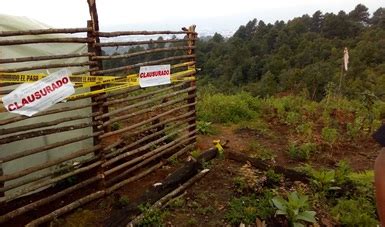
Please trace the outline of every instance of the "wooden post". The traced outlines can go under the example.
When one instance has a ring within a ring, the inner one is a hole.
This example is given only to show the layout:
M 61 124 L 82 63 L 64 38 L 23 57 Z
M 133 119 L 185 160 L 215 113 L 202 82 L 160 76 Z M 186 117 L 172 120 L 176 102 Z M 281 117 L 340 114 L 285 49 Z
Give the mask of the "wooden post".
M 195 41 L 197 37 L 197 35 L 195 32 L 196 25 L 191 25 L 188 30 L 190 33 L 187 34 L 188 39 L 188 43 L 189 49 L 187 50 L 187 54 L 189 55 L 193 55 L 195 52 L 194 48 L 195 46 Z M 194 103 L 196 102 L 195 93 L 196 95 L 196 91 L 195 89 L 193 90 L 188 92 L 189 97 L 190 96 L 194 95 L 193 97 L 188 100 L 188 104 Z M 194 119 L 188 122 L 189 125 L 195 125 L 196 121 L 196 115 L 194 112 Z M 190 87 L 194 87 L 196 86 L 196 82 L 195 81 L 191 81 L 190 83 Z M 195 105 L 194 105 L 190 107 L 189 108 L 188 112 L 195 110 Z M 192 132 L 196 130 L 196 127 L 194 126 L 189 129 L 189 132 Z M 194 68 L 194 70 L 196 66 L 195 63 L 192 65 L 188 67 L 190 68 Z M 196 62 L 196 61 L 195 57 L 189 60 L 190 61 Z M 196 139 L 195 139 L 191 142 L 194 143 L 196 142 Z M 190 76 L 196 76 L 195 72 L 194 74 Z
M 90 32 L 87 33 L 87 37 L 93 38 L 96 41 L 92 45 L 88 44 L 88 53 L 95 53 L 95 56 L 102 56 L 102 53 L 100 45 L 100 38 L 96 35 L 99 30 L 98 17 L 97 11 L 96 4 L 95 0 L 87 0 L 89 6 L 89 10 L 91 18 L 91 20 L 87 22 L 87 27 L 92 28 Z M 108 106 L 104 106 L 102 105 L 96 105 L 92 107 L 92 113 L 101 112 L 108 113 Z M 104 169 L 101 165 L 97 173 L 101 175 L 101 181 L 99 186 L 101 189 L 105 189 Z M 106 162 L 105 153 L 103 147 L 99 151 L 95 152 L 95 155 L 99 155 L 102 163 Z M 97 64 L 96 66 L 97 70 L 102 70 L 103 66 L 102 64 L 102 60 L 97 60 Z M 91 91 L 103 89 L 106 86 L 101 85 L 97 86 L 91 88 Z M 96 95 L 95 97 L 92 97 L 92 102 L 106 102 L 107 99 L 98 100 Z M 94 137 L 94 145 L 97 145 L 101 143 L 100 137 Z M 108 126 L 101 129 L 103 132 L 109 131 L 110 127 Z M 100 130 L 97 126 L 93 126 L 93 131 L 94 133 Z M 91 72 L 91 75 L 98 75 L 95 72 Z M 110 119 L 108 118 L 107 118 L 101 120 L 107 121 Z M 93 118 L 94 122 L 97 120 Z M 88 57 L 92 59 L 92 56 Z

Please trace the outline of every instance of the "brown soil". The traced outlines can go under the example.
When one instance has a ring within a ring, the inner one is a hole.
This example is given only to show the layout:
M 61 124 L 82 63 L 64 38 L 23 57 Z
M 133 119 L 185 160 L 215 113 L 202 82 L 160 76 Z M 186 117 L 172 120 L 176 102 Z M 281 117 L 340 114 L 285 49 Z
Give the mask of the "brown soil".
M 333 146 L 322 145 L 318 151 L 307 162 L 292 160 L 287 153 L 289 138 L 296 139 L 289 126 L 272 121 L 269 125 L 270 129 L 269 133 L 262 133 L 256 130 L 244 128 L 240 129 L 233 125 L 229 126 L 219 125 L 214 126 L 218 131 L 216 135 L 202 135 L 198 137 L 198 149 L 202 151 L 214 146 L 212 141 L 216 139 L 223 141 L 229 140 L 226 150 L 241 152 L 254 156 L 254 152 L 250 145 L 255 142 L 269 148 L 275 155 L 274 164 L 289 168 L 308 163 L 316 167 L 335 167 L 339 160 L 347 160 L 353 169 L 358 171 L 372 169 L 373 164 L 379 148 L 371 138 L 363 138 L 356 142 L 342 140 Z M 187 190 L 187 194 L 183 197 L 184 203 L 181 207 L 168 207 L 168 215 L 164 223 L 167 226 L 229 226 L 224 217 L 229 207 L 229 201 L 238 194 L 234 188 L 234 178 L 239 174 L 239 170 L 242 164 L 225 159 L 217 159 L 208 166 L 211 170 L 205 177 Z M 117 209 L 119 198 L 125 197 L 132 201 L 139 197 L 149 186 L 164 178 L 180 164 L 166 166 L 143 178 L 124 187 L 116 193 L 104 199 L 89 204 L 78 211 L 63 217 L 55 221 L 56 226 L 100 226 L 113 209 Z M 324 211 L 319 210 L 319 221 L 325 225 L 333 222 Z

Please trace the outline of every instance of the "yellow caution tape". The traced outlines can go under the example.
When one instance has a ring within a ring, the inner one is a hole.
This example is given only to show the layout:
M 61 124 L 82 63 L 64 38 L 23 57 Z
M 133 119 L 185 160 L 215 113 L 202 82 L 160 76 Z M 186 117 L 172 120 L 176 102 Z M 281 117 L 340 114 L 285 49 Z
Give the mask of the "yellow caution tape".
M 124 76 L 100 76 L 78 75 L 71 75 L 70 78 L 71 82 L 74 83 L 77 89 L 82 88 L 88 88 L 101 85 L 105 85 L 109 87 L 107 87 L 93 91 L 83 93 L 75 94 L 67 98 L 66 100 L 73 100 L 86 97 L 95 95 L 119 90 L 124 89 L 135 86 L 139 86 L 139 81 L 138 74 L 131 74 Z M 31 83 L 40 80 L 48 75 L 43 74 L 30 74 L 8 73 L 0 73 L 0 82 L 7 83 Z M 184 66 L 188 66 L 187 70 L 171 74 L 170 77 L 172 83 L 178 82 L 182 82 L 191 81 L 195 80 L 195 76 L 196 71 L 195 67 L 190 67 L 191 62 L 179 63 L 181 64 L 172 65 L 171 68 L 176 68 Z
M 220 156 L 222 156 L 224 152 L 224 150 L 221 144 L 220 145 L 220 140 L 213 140 L 213 143 L 214 145 L 217 149 Z

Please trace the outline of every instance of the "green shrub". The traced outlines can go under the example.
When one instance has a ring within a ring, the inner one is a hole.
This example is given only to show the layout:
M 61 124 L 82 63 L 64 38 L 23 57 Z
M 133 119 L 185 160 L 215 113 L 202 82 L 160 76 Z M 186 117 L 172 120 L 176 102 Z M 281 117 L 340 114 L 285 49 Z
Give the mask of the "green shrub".
M 267 183 L 272 185 L 276 185 L 276 184 L 280 183 L 280 182 L 282 178 L 282 174 L 275 173 L 275 171 L 271 169 L 270 168 L 267 172 L 266 170 Z
M 313 123 L 309 122 L 308 122 L 301 124 L 296 127 L 296 129 L 297 133 L 298 133 L 306 139 L 308 140 L 312 138 L 313 136 Z
M 212 123 L 211 122 L 201 121 L 197 121 L 197 127 L 198 133 L 199 133 L 203 135 L 210 135 L 214 134 L 214 130 L 212 126 Z
M 197 106 L 198 112 L 198 118 L 203 121 L 218 123 L 237 123 L 241 121 L 247 121 L 252 119 L 258 115 L 260 109 L 261 101 L 257 98 L 252 97 L 249 93 L 240 93 L 239 94 L 233 95 L 216 94 L 209 96 L 202 96 Z
M 239 198 L 235 198 L 230 201 L 230 207 L 226 214 L 226 220 L 230 222 L 231 224 L 235 224 L 239 225 L 241 222 L 247 224 L 254 224 L 257 217 L 263 220 L 266 220 L 274 215 L 274 208 L 272 203 L 272 199 L 274 195 L 271 191 L 265 191 L 261 195 L 257 197 L 254 195 L 247 197 L 246 196 Z
M 334 145 L 338 138 L 338 133 L 337 129 L 334 128 L 324 127 L 322 130 L 321 134 L 322 138 L 325 142 L 331 146 Z
M 300 145 L 299 145 L 295 143 L 290 143 L 289 146 L 288 151 L 289 155 L 292 159 L 299 160 L 307 160 L 310 158 L 311 154 L 315 152 L 317 147 L 316 144 L 309 142 L 307 142 Z
M 167 214 L 166 212 L 162 211 L 159 209 L 152 209 L 151 210 L 150 205 L 146 204 L 147 205 L 140 205 L 139 208 L 140 210 L 143 214 L 144 215 L 142 219 L 138 225 L 139 226 L 147 227 L 152 226 L 164 226 L 163 224 L 163 220 Z
M 295 112 L 288 112 L 285 119 L 285 123 L 288 125 L 294 126 L 292 125 L 298 125 L 301 121 L 301 115 L 299 113 Z
M 301 223 L 303 222 L 316 223 L 315 216 L 316 212 L 308 210 L 309 208 L 308 197 L 304 195 L 298 194 L 297 192 L 293 192 L 288 195 L 288 199 L 286 200 L 279 196 L 274 197 L 272 200 L 274 205 L 277 209 L 276 214 L 279 215 L 284 215 L 287 219 L 289 223 L 289 226 L 303 226 Z
M 336 220 L 342 225 L 347 226 L 377 226 L 378 222 L 376 219 L 376 213 L 374 205 L 369 202 L 363 198 L 359 198 L 354 200 L 352 199 L 342 199 L 338 200 L 338 204 L 331 209 L 331 213 Z

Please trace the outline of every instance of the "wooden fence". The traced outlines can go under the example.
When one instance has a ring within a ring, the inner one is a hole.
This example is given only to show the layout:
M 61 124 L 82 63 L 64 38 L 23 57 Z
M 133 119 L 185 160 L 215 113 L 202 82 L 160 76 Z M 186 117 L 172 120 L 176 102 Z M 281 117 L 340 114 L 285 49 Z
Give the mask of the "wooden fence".
M 194 148 L 196 139 L 195 113 L 196 95 L 195 81 L 185 81 L 162 86 L 142 89 L 138 85 L 112 92 L 85 96 L 63 103 L 57 104 L 47 110 L 30 117 L 20 115 L 1 113 L 0 118 L 0 189 L 1 196 L 0 213 L 0 225 L 8 226 L 22 223 L 31 226 L 39 225 L 95 199 L 101 198 L 161 167 L 167 159 L 173 159 Z M 0 73 L 48 69 L 54 71 L 63 67 L 68 68 L 75 74 L 88 74 L 97 76 L 110 75 L 120 76 L 138 72 L 139 67 L 148 65 L 171 64 L 172 73 L 180 72 L 180 77 L 195 77 L 195 41 L 197 37 L 194 25 L 180 31 L 131 31 L 101 32 L 99 29 L 95 1 L 89 1 L 91 19 L 84 28 L 50 29 L 15 31 L 0 31 L 0 46 L 16 47 L 46 43 L 57 45 L 72 43 L 87 45 L 85 53 L 65 53 L 35 56 L 26 56 L 15 58 L 0 55 Z M 110 55 L 106 54 L 105 48 L 125 48 L 126 52 Z M 1 88 L 2 95 L 9 93 L 14 87 L 2 83 Z M 103 89 L 105 85 L 99 85 L 83 92 Z M 61 36 L 50 37 L 49 34 L 68 34 Z M 68 59 L 72 59 L 72 64 L 64 61 Z M 126 37 L 117 41 L 116 37 Z M 156 39 L 153 35 L 164 37 Z M 59 63 L 50 61 L 59 59 Z M 50 138 L 43 143 L 44 138 Z

